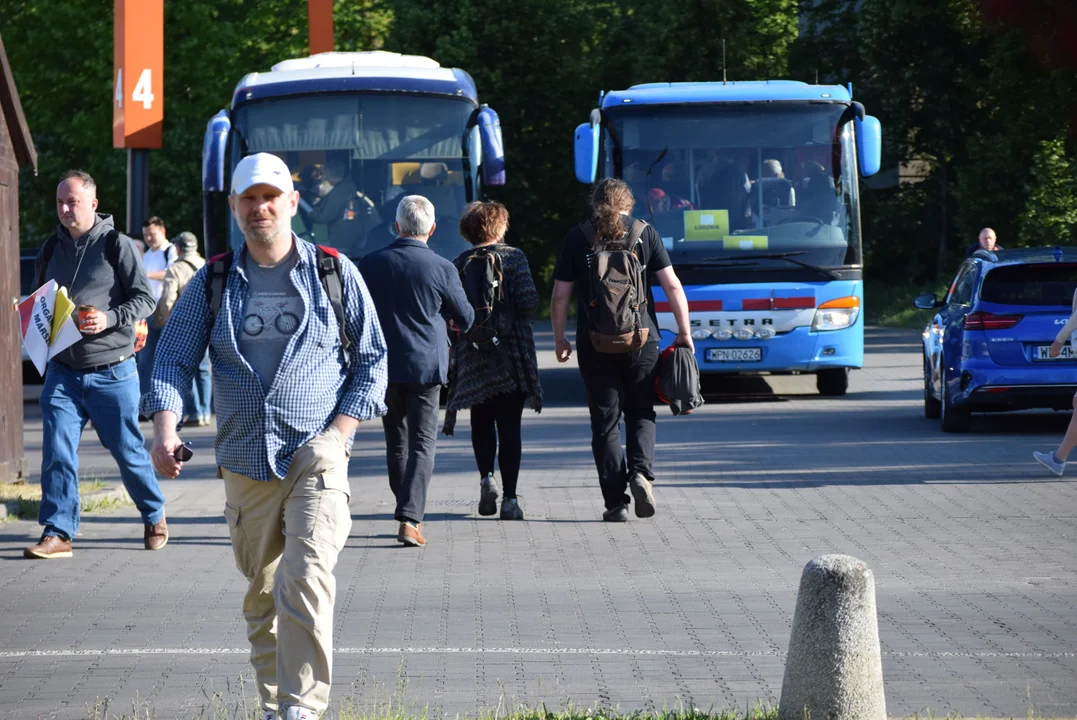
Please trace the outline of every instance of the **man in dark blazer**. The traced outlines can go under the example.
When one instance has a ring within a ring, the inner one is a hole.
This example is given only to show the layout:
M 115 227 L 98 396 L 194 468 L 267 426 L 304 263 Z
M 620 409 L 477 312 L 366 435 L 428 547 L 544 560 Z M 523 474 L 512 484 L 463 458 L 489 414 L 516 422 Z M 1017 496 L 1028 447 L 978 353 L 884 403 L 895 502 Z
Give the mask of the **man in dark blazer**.
M 397 208 L 395 227 L 398 237 L 392 244 L 363 258 L 359 266 L 377 310 L 388 348 L 389 382 L 386 398 L 388 414 L 382 417 L 387 446 L 386 452 L 390 485 L 397 500 L 395 519 L 399 522 L 398 539 L 403 545 L 422 547 L 427 543 L 421 531 L 427 491 L 433 470 L 441 386 L 447 382 L 449 344 L 445 320 L 451 320 L 460 330 L 469 328 L 474 319 L 474 311 L 466 297 L 454 264 L 432 251 L 426 243 L 435 230 L 434 207 L 427 198 L 413 194 L 402 199 Z

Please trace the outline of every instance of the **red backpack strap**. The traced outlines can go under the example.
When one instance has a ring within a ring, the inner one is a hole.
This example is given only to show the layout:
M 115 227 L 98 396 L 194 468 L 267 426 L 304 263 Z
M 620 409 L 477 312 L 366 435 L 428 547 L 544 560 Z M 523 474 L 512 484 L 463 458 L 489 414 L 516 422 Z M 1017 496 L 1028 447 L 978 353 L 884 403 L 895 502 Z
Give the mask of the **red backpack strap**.
M 229 273 L 234 259 L 234 253 L 231 251 L 211 257 L 207 262 L 208 269 L 205 287 L 206 301 L 211 313 L 211 323 L 215 321 L 221 307 Z
M 317 245 L 317 266 L 319 279 L 330 301 L 338 326 L 341 343 L 345 351 L 349 348 L 351 344 L 346 332 L 346 321 L 344 313 L 344 302 L 340 253 L 336 249 L 321 245 Z

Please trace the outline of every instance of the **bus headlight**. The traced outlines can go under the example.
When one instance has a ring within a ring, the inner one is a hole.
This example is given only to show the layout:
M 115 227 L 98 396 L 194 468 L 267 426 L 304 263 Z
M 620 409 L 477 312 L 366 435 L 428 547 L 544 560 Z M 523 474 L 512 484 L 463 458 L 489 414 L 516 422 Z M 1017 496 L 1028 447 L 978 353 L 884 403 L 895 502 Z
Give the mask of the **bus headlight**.
M 812 325 L 812 331 L 828 331 L 845 329 L 852 326 L 858 318 L 860 309 L 860 298 L 853 296 L 849 296 L 825 302 L 818 307 Z
M 735 331 L 734 330 L 733 337 L 738 340 L 744 341 L 752 339 L 754 333 L 750 330 L 742 328 Z
M 723 341 L 728 340 L 732 338 L 732 333 L 729 329 L 721 329 L 713 330 L 711 334 L 715 339 Z
M 762 328 L 756 332 L 756 337 L 760 339 L 765 340 L 769 339 L 775 336 L 775 331 L 771 328 Z
M 693 330 L 691 334 L 693 339 L 697 340 L 701 340 L 706 339 L 710 337 L 710 332 L 707 330 L 698 328 Z

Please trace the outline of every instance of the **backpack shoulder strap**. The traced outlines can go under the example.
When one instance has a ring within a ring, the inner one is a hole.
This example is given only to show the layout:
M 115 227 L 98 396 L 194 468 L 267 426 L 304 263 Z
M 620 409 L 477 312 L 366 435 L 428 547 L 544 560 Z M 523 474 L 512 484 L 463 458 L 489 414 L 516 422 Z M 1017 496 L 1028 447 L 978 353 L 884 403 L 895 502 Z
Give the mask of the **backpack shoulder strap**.
M 317 245 L 317 265 L 319 278 L 328 296 L 337 320 L 341 344 L 345 351 L 349 348 L 351 344 L 346 332 L 346 321 L 344 313 L 344 302 L 341 263 L 339 253 L 336 249 L 327 246 Z
M 45 283 L 45 275 L 47 274 L 48 266 L 56 246 L 60 239 L 54 234 L 47 239 L 40 251 L 40 260 L 39 269 L 35 278 L 35 291 Z M 1077 292 L 1074 297 L 1077 298 Z
M 589 246 L 594 246 L 596 239 L 596 230 L 590 220 L 586 220 L 579 226 Z
M 180 262 L 190 267 L 193 272 L 197 272 L 199 268 L 195 264 L 189 260 L 181 258 L 176 261 Z
M 647 227 L 647 223 L 639 219 L 635 219 L 627 235 L 626 243 L 629 247 L 633 247 L 640 241 L 642 234 Z
M 234 253 L 231 251 L 212 257 L 207 261 L 208 271 L 205 285 L 206 301 L 211 313 L 211 323 L 214 322 L 220 310 L 229 272 L 234 259 Z
M 105 251 L 107 260 L 115 267 L 119 264 L 120 248 L 120 241 L 121 233 L 114 228 L 106 236 L 106 246 Z

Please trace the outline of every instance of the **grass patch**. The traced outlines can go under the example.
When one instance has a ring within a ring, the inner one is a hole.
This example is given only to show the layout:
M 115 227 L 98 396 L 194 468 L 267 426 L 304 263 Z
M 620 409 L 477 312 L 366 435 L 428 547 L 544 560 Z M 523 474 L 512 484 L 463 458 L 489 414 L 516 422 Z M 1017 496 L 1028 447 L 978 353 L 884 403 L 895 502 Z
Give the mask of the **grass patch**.
M 502 695 L 497 707 L 462 715 L 447 716 L 430 712 L 428 707 L 412 708 L 406 698 L 407 680 L 402 680 L 394 690 L 385 691 L 375 682 L 370 692 L 361 692 L 363 700 L 346 696 L 332 703 L 321 720 L 463 720 L 467 718 L 478 720 L 778 720 L 778 709 L 758 703 L 753 707 L 725 710 L 686 708 L 680 702 L 677 709 L 664 708 L 661 712 L 623 712 L 616 708 L 580 708 L 568 705 L 556 710 L 548 710 L 545 706 L 529 707 L 512 703 Z M 230 682 L 224 691 L 203 690 L 204 704 L 189 716 L 191 720 L 262 720 L 262 713 L 257 698 L 245 699 L 244 679 L 240 678 L 234 688 Z M 151 705 L 137 696 L 130 704 L 131 711 L 118 714 L 109 711 L 109 703 L 98 701 L 86 708 L 86 720 L 156 720 L 157 716 Z M 980 716 L 966 716 L 958 713 L 942 715 L 926 709 L 907 718 L 888 716 L 894 720 L 1004 720 Z M 1048 720 L 1030 703 L 1025 715 L 1009 716 L 1007 720 Z
M 35 519 L 38 515 L 41 498 L 41 488 L 39 483 L 15 482 L 0 482 L 0 503 L 16 503 L 15 513 L 6 520 L 11 521 L 21 519 Z M 97 476 L 95 471 L 92 467 L 87 473 L 80 478 L 79 487 L 82 513 L 97 513 L 108 512 L 132 504 L 125 496 L 117 497 L 89 497 L 93 493 L 109 486 Z
M 909 284 L 903 285 L 888 285 L 869 281 L 865 283 L 865 320 L 867 324 L 888 327 L 909 328 L 921 330 L 931 319 L 935 311 L 918 309 L 913 306 L 913 299 L 920 295 L 933 292 L 930 286 Z M 945 285 L 934 288 L 934 294 L 939 298 L 944 297 L 949 287 Z
M 39 484 L 33 484 L 22 482 L 0 482 L 0 502 L 7 501 L 41 501 L 41 488 Z M 106 483 L 97 478 L 86 481 L 80 481 L 79 486 L 80 494 L 86 494 L 106 487 Z

